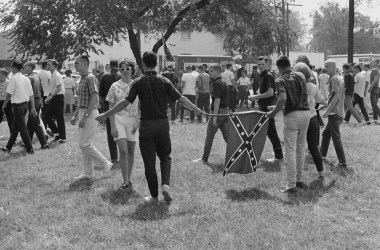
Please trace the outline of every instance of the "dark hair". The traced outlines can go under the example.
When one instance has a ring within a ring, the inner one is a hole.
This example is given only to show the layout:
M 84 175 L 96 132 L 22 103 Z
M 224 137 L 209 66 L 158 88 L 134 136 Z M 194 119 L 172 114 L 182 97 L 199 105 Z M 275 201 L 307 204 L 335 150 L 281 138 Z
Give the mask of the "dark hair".
M 214 63 L 210 65 L 209 68 L 217 71 L 220 73 L 222 69 L 222 66 L 221 65 L 217 63 Z
M 299 55 L 296 61 L 299 62 L 303 62 L 309 66 L 310 68 L 310 63 L 308 58 L 306 58 L 308 57 L 304 55 L 300 55 L 300 57 Z
M 198 65 L 197 68 L 203 71 L 204 70 L 204 66 L 202 65 Z
M 155 68 L 157 65 L 157 56 L 154 52 L 150 52 L 150 51 L 148 52 L 144 52 L 142 59 L 142 60 L 147 67 L 150 68 Z
M 36 68 L 35 63 L 34 63 L 30 61 L 29 61 L 25 63 L 24 66 L 24 67 L 28 66 L 31 67 L 32 71 L 33 70 Z
M 203 68 L 207 70 L 208 67 L 207 64 L 201 64 L 205 67 Z
M 54 59 L 49 59 L 48 62 L 51 62 L 56 68 L 58 66 L 58 62 Z
M 188 65 L 184 68 L 187 70 L 192 70 L 192 66 Z
M 290 62 L 287 56 L 281 56 L 277 59 L 276 64 L 276 66 L 279 68 L 285 69 L 291 66 Z
M 367 63 L 362 66 L 369 68 L 370 68 L 370 64 Z
M 247 70 L 244 69 L 240 72 L 243 73 L 247 74 Z
M 352 69 L 351 68 L 351 65 L 347 63 L 343 64 L 343 69 L 348 70 Z
M 263 56 L 259 56 L 257 59 L 257 61 L 259 61 L 264 60 L 266 64 L 268 60 L 267 57 Z
M 41 62 L 41 66 L 43 69 L 46 68 L 47 64 L 47 60 L 46 62 L 45 60 Z
M 119 63 L 119 68 L 121 68 L 122 64 L 125 64 L 131 67 L 132 69 L 131 75 L 134 75 L 135 73 L 135 64 L 133 60 L 128 58 L 125 58 L 124 60 Z
M 88 56 L 86 55 L 81 55 L 77 57 L 77 58 L 86 62 L 88 66 L 90 63 L 90 61 Z
M 19 60 L 15 60 L 17 61 L 13 61 L 11 65 L 12 68 L 17 68 L 15 69 L 21 70 L 23 67 L 23 63 Z
M 351 66 L 354 68 L 358 69 L 360 73 L 362 71 L 361 68 L 362 67 L 358 64 L 355 63 Z
M 226 63 L 226 68 L 229 69 L 230 69 L 232 65 L 233 64 L 229 63 L 227 65 Z
M 66 70 L 65 73 L 66 76 L 71 76 L 72 72 L 70 69 L 68 70 Z
M 191 66 L 192 71 L 195 71 L 196 70 L 196 66 L 194 65 Z

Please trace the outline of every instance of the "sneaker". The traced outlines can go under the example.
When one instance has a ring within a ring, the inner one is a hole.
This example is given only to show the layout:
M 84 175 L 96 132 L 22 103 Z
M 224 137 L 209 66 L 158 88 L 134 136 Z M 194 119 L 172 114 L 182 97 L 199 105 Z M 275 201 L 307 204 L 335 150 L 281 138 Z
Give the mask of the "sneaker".
M 0 150 L 7 153 L 10 153 L 10 150 L 8 148 L 4 147 L 0 147 Z
M 284 158 L 279 159 L 275 158 L 271 158 L 273 159 L 265 159 L 264 162 L 275 164 L 278 163 L 282 163 L 284 159 Z
M 296 193 L 297 191 L 296 187 L 288 188 L 288 187 L 282 190 L 281 191 L 281 192 L 286 193 Z
M 159 201 L 158 197 L 154 197 L 148 196 L 149 197 L 145 197 L 144 200 L 145 203 L 158 203 Z
M 172 201 L 172 198 L 170 194 L 170 187 L 167 185 L 163 185 L 162 188 L 162 195 L 164 196 L 164 200 L 168 202 Z
M 41 149 L 49 149 L 50 148 L 49 144 L 46 144 L 42 146 Z
M 308 186 L 303 182 L 296 182 L 296 187 L 303 189 L 308 189 Z
M 60 141 L 60 137 L 59 136 L 55 136 L 54 140 L 52 141 L 55 142 L 59 142 Z
M 51 132 L 51 130 L 50 129 L 46 129 L 47 134 L 52 137 L 55 135 Z
M 67 142 L 67 140 L 65 139 L 60 139 L 58 142 L 61 144 L 63 144 Z
M 92 179 L 92 176 L 90 175 L 84 174 L 82 174 L 78 176 L 73 178 L 75 182 L 76 181 L 87 179 Z
M 200 158 L 198 159 L 192 160 L 192 162 L 197 163 L 201 163 L 207 165 L 208 163 L 209 162 L 203 159 L 204 158 Z
M 120 187 L 120 189 L 126 192 L 128 192 L 132 191 L 133 187 L 132 189 L 132 186 L 130 182 L 128 183 L 123 183 Z

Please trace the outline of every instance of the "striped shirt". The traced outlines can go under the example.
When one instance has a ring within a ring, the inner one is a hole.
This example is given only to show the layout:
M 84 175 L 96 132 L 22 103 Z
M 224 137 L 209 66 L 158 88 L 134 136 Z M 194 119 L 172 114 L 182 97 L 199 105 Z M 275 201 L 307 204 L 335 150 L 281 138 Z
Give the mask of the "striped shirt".
M 87 74 L 82 76 L 79 83 L 78 88 L 78 107 L 87 109 L 90 102 L 92 93 L 96 92 L 97 94 L 98 92 L 97 86 L 98 82 L 97 77 L 95 76 L 91 73 L 87 73 Z

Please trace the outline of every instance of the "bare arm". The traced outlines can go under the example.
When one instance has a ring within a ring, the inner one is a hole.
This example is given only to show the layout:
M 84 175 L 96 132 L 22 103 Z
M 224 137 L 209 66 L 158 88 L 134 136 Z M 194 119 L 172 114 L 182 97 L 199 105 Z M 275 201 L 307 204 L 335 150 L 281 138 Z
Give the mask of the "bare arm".
M 278 112 L 282 110 L 284 105 L 285 105 L 287 99 L 286 94 L 287 93 L 281 92 L 278 97 L 278 99 L 275 107 L 269 114 L 270 117 L 273 118 L 275 117 Z
M 124 100 L 123 100 L 118 103 L 111 109 L 105 113 L 104 114 L 106 118 L 107 118 L 121 111 L 125 108 L 130 104 L 125 98 Z
M 274 95 L 274 91 L 273 88 L 268 88 L 267 92 L 263 93 L 264 94 L 259 94 L 255 96 L 254 100 L 263 99 L 271 97 Z
M 178 99 L 180 100 L 178 100 L 180 104 L 189 109 L 193 110 L 196 114 L 197 115 L 201 114 L 203 112 L 187 98 L 183 96 L 180 96 L 182 97 Z

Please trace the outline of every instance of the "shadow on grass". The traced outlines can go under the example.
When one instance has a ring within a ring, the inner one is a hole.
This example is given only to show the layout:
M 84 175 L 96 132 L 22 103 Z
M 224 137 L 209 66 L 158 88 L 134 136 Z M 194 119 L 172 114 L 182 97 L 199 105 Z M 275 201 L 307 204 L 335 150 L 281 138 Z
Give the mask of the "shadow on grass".
M 74 181 L 73 182 L 69 184 L 69 186 L 68 190 L 71 191 L 80 191 L 89 190 L 92 186 L 94 182 L 92 179 L 84 179 L 80 180 Z
M 236 202 L 240 202 L 248 200 L 270 200 L 282 203 L 286 205 L 289 205 L 290 203 L 282 200 L 277 197 L 273 196 L 266 192 L 258 189 L 256 188 L 248 188 L 250 189 L 238 190 L 240 191 L 234 190 L 227 190 L 226 192 L 228 200 L 229 199 Z
M 138 205 L 136 209 L 129 217 L 132 219 L 141 221 L 145 221 L 162 220 L 167 219 L 170 217 L 169 212 L 169 208 L 170 204 L 166 202 L 162 201 L 159 201 L 161 202 L 155 204 L 153 203 L 143 203 Z
M 140 194 L 133 190 L 130 192 L 129 192 L 119 189 L 113 190 L 115 189 L 110 189 L 100 195 L 103 200 L 108 202 L 114 205 L 125 205 L 130 199 L 135 198 L 140 198 L 141 196 Z
M 261 161 L 259 164 L 258 168 L 263 168 L 264 172 L 281 172 L 281 164 L 277 163 L 272 163 L 264 161 Z
M 214 173 L 220 173 L 224 171 L 224 163 L 211 163 L 207 165 L 207 166 L 211 168 L 213 174 Z
M 325 194 L 329 192 L 336 184 L 336 179 L 331 180 L 328 184 L 326 184 L 318 179 L 311 182 L 308 189 L 297 189 L 298 191 L 297 193 L 290 195 L 289 196 L 289 200 L 291 203 L 295 205 L 299 205 L 307 203 L 317 203 L 320 198 Z

